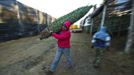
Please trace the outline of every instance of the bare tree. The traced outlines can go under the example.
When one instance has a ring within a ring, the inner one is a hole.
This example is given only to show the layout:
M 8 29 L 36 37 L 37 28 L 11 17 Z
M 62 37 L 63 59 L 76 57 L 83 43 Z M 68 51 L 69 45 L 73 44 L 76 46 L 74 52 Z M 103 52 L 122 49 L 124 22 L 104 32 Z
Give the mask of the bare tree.
M 132 47 L 134 44 L 134 0 L 132 0 L 132 10 L 130 24 L 128 34 L 128 36 L 125 49 L 125 53 L 129 54 L 131 52 L 132 48 Z

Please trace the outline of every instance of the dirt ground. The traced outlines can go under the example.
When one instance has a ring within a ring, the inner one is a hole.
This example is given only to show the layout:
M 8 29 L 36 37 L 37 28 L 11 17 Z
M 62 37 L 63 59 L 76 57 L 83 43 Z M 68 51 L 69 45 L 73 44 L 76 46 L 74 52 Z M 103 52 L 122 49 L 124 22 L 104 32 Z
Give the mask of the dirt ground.
M 113 39 L 112 46 L 111 46 L 110 50 L 105 53 L 104 58 L 101 64 L 100 68 L 94 69 L 96 68 L 93 68 L 92 62 L 94 58 L 95 52 L 95 50 L 90 48 L 91 45 L 90 44 L 89 39 L 90 41 L 89 34 L 85 33 L 72 33 L 71 42 L 71 52 L 73 60 L 74 68 L 69 70 L 64 67 L 64 66 L 66 63 L 66 62 L 63 56 L 62 59 L 61 59 L 56 71 L 54 75 L 133 75 L 134 73 L 134 59 L 133 57 L 134 55 L 128 55 L 124 54 L 120 47 L 122 47 L 122 45 L 115 40 Z M 51 63 L 52 59 L 53 59 L 56 48 L 56 41 L 55 39 L 51 37 L 47 39 L 41 40 L 38 39 L 38 36 L 33 36 L 35 37 L 30 37 L 18 39 L 0 43 L 0 75 L 45 75 L 44 68 L 44 67 L 48 67 Z M 125 39 L 120 39 L 117 41 L 122 41 Z M 116 43 L 117 44 L 113 44 L 115 41 Z

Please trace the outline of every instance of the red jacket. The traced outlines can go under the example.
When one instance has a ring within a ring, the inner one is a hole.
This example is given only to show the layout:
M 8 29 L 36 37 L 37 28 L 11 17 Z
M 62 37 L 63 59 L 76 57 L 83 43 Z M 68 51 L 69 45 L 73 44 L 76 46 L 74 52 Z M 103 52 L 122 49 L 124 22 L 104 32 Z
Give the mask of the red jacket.
M 53 33 L 52 36 L 58 40 L 57 42 L 58 46 L 58 47 L 63 48 L 70 48 L 70 39 L 71 35 L 70 31 L 61 31 L 60 34 Z

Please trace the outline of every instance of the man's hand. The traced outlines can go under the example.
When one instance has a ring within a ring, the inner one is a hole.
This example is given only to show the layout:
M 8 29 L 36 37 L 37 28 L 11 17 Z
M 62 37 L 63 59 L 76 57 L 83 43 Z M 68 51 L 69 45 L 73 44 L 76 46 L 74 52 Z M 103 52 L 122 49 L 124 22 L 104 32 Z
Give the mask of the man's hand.
M 53 33 L 53 31 L 50 31 L 51 36 Z

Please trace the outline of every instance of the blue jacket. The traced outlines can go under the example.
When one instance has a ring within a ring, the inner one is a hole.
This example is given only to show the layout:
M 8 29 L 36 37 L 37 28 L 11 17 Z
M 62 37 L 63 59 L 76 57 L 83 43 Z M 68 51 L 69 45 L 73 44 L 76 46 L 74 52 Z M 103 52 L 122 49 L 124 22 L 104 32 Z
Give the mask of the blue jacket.
M 110 45 L 110 42 L 111 38 L 107 32 L 106 33 L 106 28 L 102 26 L 99 31 L 94 34 L 91 42 L 92 42 L 93 46 L 96 48 L 104 48 Z

